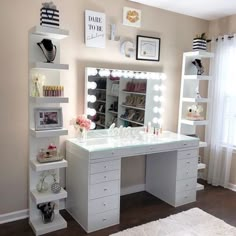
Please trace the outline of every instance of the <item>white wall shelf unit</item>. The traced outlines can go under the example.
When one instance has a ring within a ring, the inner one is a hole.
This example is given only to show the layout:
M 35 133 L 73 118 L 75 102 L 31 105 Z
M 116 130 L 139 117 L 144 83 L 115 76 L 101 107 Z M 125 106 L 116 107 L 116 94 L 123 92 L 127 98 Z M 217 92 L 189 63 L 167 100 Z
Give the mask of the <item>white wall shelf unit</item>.
M 63 129 L 47 130 L 37 131 L 33 128 L 31 128 L 30 133 L 31 131 L 31 135 L 37 138 L 55 137 L 56 136 L 68 135 L 68 131 L 67 129 Z
M 68 166 L 68 165 L 67 161 L 63 159 L 64 160 L 54 162 L 42 163 L 40 163 L 36 160 L 31 160 L 30 163 L 33 170 L 38 172 L 41 171 L 51 170 L 57 168 L 64 168 Z
M 57 161 L 45 163 L 39 163 L 37 160 L 37 156 L 41 149 L 47 150 L 48 146 L 52 143 L 56 145 L 58 152 L 60 149 L 60 136 L 69 134 L 66 128 L 59 129 L 35 130 L 35 108 L 60 108 L 60 103 L 68 103 L 69 101 L 68 97 L 44 97 L 42 91 L 42 85 L 37 85 L 37 89 L 41 92 L 38 97 L 34 97 L 33 89 L 36 86 L 32 80 L 33 76 L 41 74 L 45 77 L 44 85 L 57 86 L 61 85 L 60 71 L 69 69 L 69 64 L 62 64 L 60 60 L 60 40 L 61 40 L 69 36 L 69 31 L 62 29 L 51 28 L 49 27 L 36 26 L 29 30 L 29 38 L 28 42 L 29 54 L 29 96 L 28 100 L 29 110 L 29 191 L 30 195 L 29 200 L 29 223 L 37 236 L 68 227 L 67 223 L 59 213 L 59 208 L 60 200 L 67 198 L 67 192 L 61 187 L 60 193 L 52 193 L 50 184 L 54 182 L 53 178 L 47 178 L 48 190 L 44 192 L 38 192 L 36 187 L 43 175 L 46 170 L 54 173 L 57 183 L 60 179 L 59 172 L 59 168 L 66 168 L 68 164 L 66 160 Z M 46 63 L 46 58 L 37 44 L 44 39 L 50 39 L 57 48 L 56 56 L 53 63 Z M 55 216 L 52 222 L 44 224 L 42 217 L 41 212 L 37 207 L 38 204 L 46 204 L 50 202 L 55 205 L 54 212 Z
M 41 193 L 40 193 L 36 190 L 32 190 L 31 192 L 31 196 L 35 202 L 36 204 L 40 204 L 41 203 L 53 201 L 65 198 L 67 197 L 67 192 L 62 188 L 60 192 L 56 194 L 50 191 L 45 192 Z
M 67 227 L 67 223 L 64 219 L 60 214 L 56 214 L 53 221 L 53 224 L 42 224 L 42 220 L 39 218 L 35 218 L 30 221 L 30 224 L 34 231 L 36 235 L 41 235 L 58 230 L 62 229 Z
M 29 33 L 32 34 L 38 35 L 44 37 L 48 37 L 52 39 L 55 39 L 60 40 L 65 38 L 69 36 L 69 31 L 64 29 L 53 28 L 51 27 L 36 26 L 32 28 Z
M 49 104 L 47 103 L 67 103 L 69 102 L 69 98 L 67 97 L 34 97 L 30 96 L 30 101 L 33 103 L 40 104 L 45 103 Z
M 194 121 L 192 120 L 182 119 L 181 122 L 182 124 L 193 125 L 191 126 L 202 125 L 207 125 L 208 123 L 208 121 L 207 120 L 203 120 L 197 121 L 199 120 Z
M 184 102 L 200 103 L 208 103 L 210 101 L 209 98 L 189 98 L 185 97 L 181 100 Z
M 203 51 L 195 51 L 191 52 L 185 52 L 183 55 L 182 71 L 181 82 L 180 97 L 179 110 L 178 129 L 178 133 L 189 135 L 195 135 L 199 136 L 204 137 L 203 133 L 205 128 L 208 124 L 208 109 L 211 105 L 211 101 L 210 92 L 213 79 L 210 69 L 211 63 L 214 57 L 214 53 Z M 196 116 L 191 118 L 192 117 L 187 116 L 188 108 L 192 105 L 201 105 L 204 110 L 202 117 L 197 120 Z M 197 67 L 193 64 L 197 64 L 195 60 L 200 60 L 201 64 L 204 68 L 204 73 L 198 75 Z M 207 147 L 207 142 L 204 140 L 200 140 L 199 144 L 199 148 Z M 198 170 L 202 170 L 206 168 L 206 164 L 201 162 L 198 165 Z M 203 185 L 198 184 L 197 190 L 205 189 Z M 207 91 L 202 92 L 202 88 L 207 86 Z M 201 93 L 205 93 L 204 94 L 203 98 Z M 202 126 L 201 130 L 198 126 Z
M 56 64 L 52 63 L 38 62 L 32 62 L 31 64 L 31 68 L 34 69 L 39 69 L 54 70 L 67 70 L 69 69 L 69 65 L 67 64 Z

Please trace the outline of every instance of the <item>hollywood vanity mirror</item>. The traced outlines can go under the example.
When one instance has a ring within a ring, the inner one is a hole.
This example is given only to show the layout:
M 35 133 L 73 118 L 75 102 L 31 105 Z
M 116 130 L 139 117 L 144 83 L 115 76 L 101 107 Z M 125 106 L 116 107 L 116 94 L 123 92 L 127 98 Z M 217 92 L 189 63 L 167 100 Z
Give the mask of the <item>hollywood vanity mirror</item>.
M 85 112 L 90 120 L 92 121 L 92 129 L 102 129 L 109 128 L 112 123 L 115 123 L 116 127 L 122 126 L 125 127 L 137 127 L 147 125 L 150 121 L 152 126 L 160 128 L 162 124 L 162 120 L 161 116 L 163 111 L 162 103 L 163 99 L 163 91 L 164 87 L 163 82 L 166 76 L 162 73 L 150 72 L 119 70 L 98 68 L 94 68 L 88 67 L 85 72 L 85 91 L 88 91 L 85 95 Z
M 120 70 L 97 68 L 86 68 L 85 77 L 85 90 L 87 93 L 85 96 L 85 112 L 90 120 L 92 120 L 92 127 L 95 129 L 104 129 L 109 128 L 112 123 L 115 123 L 116 127 L 122 126 L 125 127 L 131 126 L 132 127 L 137 127 L 145 125 L 149 122 L 151 122 L 153 127 L 160 127 L 162 122 L 161 115 L 163 111 L 162 105 L 163 97 L 163 87 L 164 89 L 163 81 L 165 77 L 164 73 L 149 72 Z

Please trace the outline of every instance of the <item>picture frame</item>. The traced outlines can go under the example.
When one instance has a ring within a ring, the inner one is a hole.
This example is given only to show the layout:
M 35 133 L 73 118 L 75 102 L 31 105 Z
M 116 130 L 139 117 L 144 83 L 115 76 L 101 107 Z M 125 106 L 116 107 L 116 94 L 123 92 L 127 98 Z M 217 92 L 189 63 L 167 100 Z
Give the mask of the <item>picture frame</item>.
M 60 129 L 63 127 L 63 123 L 62 108 L 60 107 L 56 107 L 51 108 L 36 108 L 34 109 L 35 123 L 35 130 L 38 131 L 43 130 Z
M 133 8 L 128 7 L 124 7 L 123 10 L 123 25 L 134 27 L 138 27 L 137 28 L 141 27 L 141 10 Z
M 106 46 L 106 17 L 105 13 L 92 11 L 90 10 L 85 10 L 85 41 L 86 47 L 97 48 L 105 48 Z
M 137 35 L 136 42 L 136 60 L 156 61 L 160 61 L 160 47 L 161 39 L 157 37 L 151 37 L 139 35 Z

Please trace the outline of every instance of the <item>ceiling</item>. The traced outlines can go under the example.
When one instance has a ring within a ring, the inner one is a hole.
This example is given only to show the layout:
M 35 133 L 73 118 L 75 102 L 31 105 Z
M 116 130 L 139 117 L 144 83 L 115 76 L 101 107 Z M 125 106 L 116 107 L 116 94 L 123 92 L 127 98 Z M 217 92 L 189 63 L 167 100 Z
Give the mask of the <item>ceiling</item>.
M 231 15 L 236 14 L 236 0 L 129 0 L 131 1 L 151 6 L 163 9 L 174 12 L 191 16 L 207 20 L 212 20 Z

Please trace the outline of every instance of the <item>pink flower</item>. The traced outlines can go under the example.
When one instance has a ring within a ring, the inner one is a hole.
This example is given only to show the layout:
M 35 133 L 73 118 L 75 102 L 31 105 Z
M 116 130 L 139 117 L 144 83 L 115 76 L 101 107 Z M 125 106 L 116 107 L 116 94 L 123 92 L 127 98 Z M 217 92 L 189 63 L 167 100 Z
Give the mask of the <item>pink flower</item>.
M 79 115 L 76 119 L 75 121 L 76 125 L 77 125 L 81 128 L 86 128 L 84 129 L 89 130 L 91 125 L 91 120 L 88 119 L 88 117 L 87 119 L 85 115 Z

